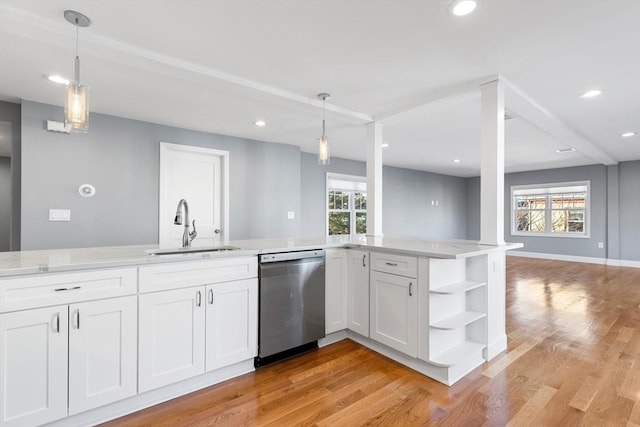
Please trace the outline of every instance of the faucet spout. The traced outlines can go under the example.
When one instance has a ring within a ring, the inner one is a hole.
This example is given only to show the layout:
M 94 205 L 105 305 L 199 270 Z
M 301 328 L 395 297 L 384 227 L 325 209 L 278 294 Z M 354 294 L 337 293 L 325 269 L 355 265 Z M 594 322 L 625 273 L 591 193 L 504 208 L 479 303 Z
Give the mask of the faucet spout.
M 190 234 L 189 210 L 187 201 L 185 199 L 181 199 L 178 203 L 177 209 L 174 221 L 175 225 L 184 225 L 184 230 L 182 240 L 182 247 L 187 248 L 191 246 L 191 242 L 197 235 L 195 228 L 195 219 L 193 222 L 194 231 Z M 184 213 L 184 219 L 183 216 L 183 211 Z

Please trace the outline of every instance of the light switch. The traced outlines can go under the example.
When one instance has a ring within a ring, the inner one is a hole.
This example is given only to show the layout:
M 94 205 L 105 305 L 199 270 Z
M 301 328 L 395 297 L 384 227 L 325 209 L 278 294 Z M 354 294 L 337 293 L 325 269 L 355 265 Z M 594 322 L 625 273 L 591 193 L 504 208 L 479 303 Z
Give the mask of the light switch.
M 295 217 L 295 212 L 293 211 L 288 211 L 287 215 L 288 219 L 294 219 Z
M 70 210 L 68 209 L 49 209 L 49 221 L 58 222 L 66 222 L 70 221 Z

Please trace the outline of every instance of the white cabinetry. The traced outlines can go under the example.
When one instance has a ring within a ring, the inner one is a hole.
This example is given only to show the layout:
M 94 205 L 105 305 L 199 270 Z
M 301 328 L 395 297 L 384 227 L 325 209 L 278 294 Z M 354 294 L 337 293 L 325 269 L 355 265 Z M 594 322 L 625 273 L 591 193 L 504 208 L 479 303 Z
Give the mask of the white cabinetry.
M 369 252 L 365 251 L 348 249 L 347 252 L 348 269 L 347 288 L 347 328 L 365 337 L 369 336 L 370 301 L 369 278 Z
M 243 280 L 221 283 L 208 286 L 207 291 L 206 332 L 206 371 L 213 370 L 255 357 L 257 353 L 258 301 L 258 288 L 257 279 L 247 279 Z
M 257 353 L 257 313 L 258 309 L 257 264 L 256 257 L 249 257 L 140 267 L 140 290 L 145 293 L 139 296 L 140 313 L 139 326 L 139 387 L 141 392 L 150 390 L 255 357 Z M 149 292 L 157 287 L 164 290 L 160 292 Z
M 204 286 L 139 295 L 139 302 L 139 389 L 143 392 L 195 376 L 204 372 L 205 325 Z
M 349 260 L 348 255 L 349 251 L 345 249 L 327 249 L 325 252 L 325 293 L 326 297 L 325 304 L 325 332 L 327 335 L 347 328 L 347 311 L 349 272 Z
M 0 334 L 0 426 L 38 425 L 135 395 L 136 391 L 136 327 L 137 307 L 135 295 L 97 301 L 79 302 L 84 299 L 103 298 L 136 292 L 136 268 L 35 276 L 0 280 Z M 36 308 L 53 303 L 59 304 L 52 307 Z
M 417 348 L 418 336 L 417 329 L 418 297 L 417 274 L 417 259 L 413 257 L 377 253 L 373 252 L 372 257 L 372 269 L 377 270 L 371 273 L 371 284 L 370 297 L 371 301 L 370 324 L 370 338 L 413 357 L 417 357 Z
M 69 416 L 135 395 L 137 391 L 137 296 L 128 296 L 117 298 L 73 304 L 69 306 Z
M 67 416 L 67 377 L 68 309 L 66 305 L 47 308 L 0 314 L 0 402 L 1 411 L 0 426 L 17 426 L 38 425 Z
M 462 259 L 429 259 L 429 328 L 428 361 L 438 366 L 448 367 L 460 365 L 476 366 L 483 361 L 483 350 L 486 346 L 487 339 L 486 326 L 487 307 L 486 278 L 486 255 Z

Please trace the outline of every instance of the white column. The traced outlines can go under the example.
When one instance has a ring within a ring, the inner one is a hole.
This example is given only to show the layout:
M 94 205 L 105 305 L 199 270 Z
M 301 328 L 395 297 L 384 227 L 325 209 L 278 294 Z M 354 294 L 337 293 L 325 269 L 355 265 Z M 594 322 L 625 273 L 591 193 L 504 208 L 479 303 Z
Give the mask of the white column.
M 500 79 L 481 85 L 481 213 L 480 218 L 481 224 L 480 243 L 490 245 L 504 245 L 504 212 L 505 208 L 504 201 L 504 83 Z
M 367 182 L 367 236 L 382 237 L 382 139 L 382 124 L 374 122 L 367 125 L 367 162 L 366 166 Z

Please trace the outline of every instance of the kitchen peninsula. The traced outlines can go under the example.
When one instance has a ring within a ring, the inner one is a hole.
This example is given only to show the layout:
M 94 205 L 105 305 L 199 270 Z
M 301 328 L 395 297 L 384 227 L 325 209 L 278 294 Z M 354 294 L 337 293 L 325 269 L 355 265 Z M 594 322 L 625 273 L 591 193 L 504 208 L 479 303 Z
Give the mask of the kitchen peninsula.
M 319 344 L 323 346 L 347 337 L 448 385 L 454 383 L 473 369 L 506 349 L 505 318 L 505 252 L 522 245 L 489 246 L 462 240 L 429 240 L 421 238 L 376 238 L 359 236 L 310 239 L 276 239 L 230 241 L 235 250 L 157 255 L 148 254 L 159 249 L 157 245 L 48 250 L 0 253 L 0 375 L 3 406 L 0 426 L 53 423 L 57 425 L 85 425 L 105 421 L 251 371 L 257 346 L 258 254 L 319 249 L 326 250 L 326 336 Z

